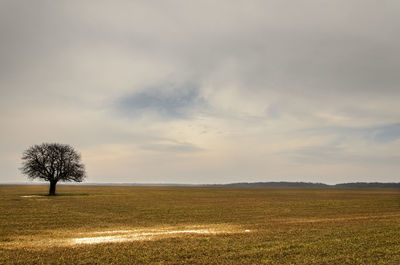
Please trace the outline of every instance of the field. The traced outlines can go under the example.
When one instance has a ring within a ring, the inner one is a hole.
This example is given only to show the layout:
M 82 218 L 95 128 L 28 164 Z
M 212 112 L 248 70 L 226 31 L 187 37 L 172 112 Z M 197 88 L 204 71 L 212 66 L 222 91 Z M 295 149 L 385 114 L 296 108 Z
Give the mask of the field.
M 0 190 L 0 264 L 7 264 L 299 264 L 400 264 L 400 191 L 392 189 L 311 189 L 182 187 L 72 186 L 58 186 L 57 191 L 59 195 L 54 197 L 40 196 L 46 194 L 48 186 L 1 185 Z

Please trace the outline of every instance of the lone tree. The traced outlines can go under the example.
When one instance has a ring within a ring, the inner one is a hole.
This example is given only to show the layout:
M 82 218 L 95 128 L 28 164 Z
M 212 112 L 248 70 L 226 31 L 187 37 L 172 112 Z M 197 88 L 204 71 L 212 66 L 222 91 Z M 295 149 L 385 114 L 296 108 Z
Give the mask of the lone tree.
M 72 181 L 81 182 L 86 177 L 85 168 L 81 161 L 81 156 L 71 146 L 57 143 L 44 143 L 40 145 L 35 145 L 30 147 L 24 151 L 22 158 L 23 163 L 21 169 L 22 173 L 26 174 L 31 179 L 42 179 L 50 182 L 49 195 L 55 195 L 57 181 L 65 181 L 63 182 Z

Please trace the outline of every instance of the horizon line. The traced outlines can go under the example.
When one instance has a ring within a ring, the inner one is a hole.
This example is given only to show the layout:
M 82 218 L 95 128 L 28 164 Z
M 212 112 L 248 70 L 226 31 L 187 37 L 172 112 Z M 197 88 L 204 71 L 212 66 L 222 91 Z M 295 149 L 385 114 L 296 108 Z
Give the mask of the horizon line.
M 359 181 L 353 182 L 340 182 L 333 184 L 329 184 L 321 182 L 295 181 L 255 181 L 249 182 L 243 181 L 239 182 L 217 183 L 178 183 L 156 182 L 152 183 L 124 182 L 63 182 L 59 181 L 58 185 L 80 185 L 91 186 L 89 185 L 98 186 L 108 186 L 106 185 L 115 186 L 223 186 L 243 184 L 243 185 L 260 184 L 300 184 L 321 185 L 332 186 L 344 184 L 400 184 L 400 182 L 380 182 L 376 181 L 370 182 Z M 48 185 L 47 181 L 43 182 L 37 181 L 27 181 L 25 182 L 0 182 L 0 185 Z

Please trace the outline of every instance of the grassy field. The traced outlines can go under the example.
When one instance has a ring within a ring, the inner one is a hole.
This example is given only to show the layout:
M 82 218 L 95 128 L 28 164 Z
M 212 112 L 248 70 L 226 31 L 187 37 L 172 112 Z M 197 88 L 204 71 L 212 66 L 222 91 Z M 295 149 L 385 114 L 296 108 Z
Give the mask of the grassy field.
M 59 196 L 51 197 L 44 196 L 26 197 L 21 196 L 46 194 L 48 186 L 33 186 L 1 185 L 0 190 L 0 264 L 201 264 L 400 264 L 400 191 L 387 189 L 371 190 L 247 188 L 156 187 L 57 186 Z

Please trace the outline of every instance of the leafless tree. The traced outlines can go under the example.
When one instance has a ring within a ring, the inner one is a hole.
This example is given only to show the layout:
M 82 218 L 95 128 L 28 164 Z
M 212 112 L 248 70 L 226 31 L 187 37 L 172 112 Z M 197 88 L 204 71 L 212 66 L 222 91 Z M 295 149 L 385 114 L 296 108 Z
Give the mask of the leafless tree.
M 21 169 L 22 173 L 27 175 L 31 179 L 42 179 L 50 182 L 49 195 L 55 195 L 57 181 L 63 181 L 65 182 L 70 181 L 81 182 L 86 177 L 85 168 L 81 161 L 81 156 L 71 146 L 57 143 L 42 143 L 44 144 L 31 146 L 31 147 L 24 151 L 22 158 L 23 163 Z

